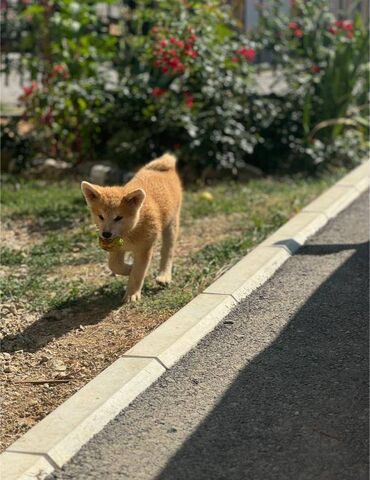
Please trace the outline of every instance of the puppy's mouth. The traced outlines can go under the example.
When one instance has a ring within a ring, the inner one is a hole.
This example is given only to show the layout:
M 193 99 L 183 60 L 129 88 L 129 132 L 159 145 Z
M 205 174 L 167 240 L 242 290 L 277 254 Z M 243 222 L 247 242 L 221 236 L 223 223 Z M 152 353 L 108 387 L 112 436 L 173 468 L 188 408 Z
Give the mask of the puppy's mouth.
M 120 235 L 116 233 L 112 233 L 110 237 L 108 238 L 104 237 L 102 232 L 99 232 L 99 238 L 103 241 L 108 243 L 116 239 L 121 237 Z

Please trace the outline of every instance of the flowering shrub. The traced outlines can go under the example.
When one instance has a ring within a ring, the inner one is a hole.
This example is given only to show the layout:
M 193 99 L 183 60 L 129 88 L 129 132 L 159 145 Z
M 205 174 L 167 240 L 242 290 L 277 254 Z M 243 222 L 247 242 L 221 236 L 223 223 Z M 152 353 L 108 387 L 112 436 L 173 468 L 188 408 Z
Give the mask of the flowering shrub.
M 271 122 L 262 134 L 266 140 L 264 147 L 284 155 L 286 164 L 290 168 L 294 162 L 297 168 L 307 167 L 314 168 L 320 164 L 359 161 L 365 152 L 368 129 L 365 110 L 368 102 L 368 66 L 366 59 L 369 36 L 358 16 L 355 21 L 335 19 L 327 4 L 319 0 L 299 1 L 295 2 L 295 15 L 291 17 L 281 14 L 280 1 L 275 0 L 271 9 L 262 9 L 260 26 L 254 37 L 261 49 L 266 48 L 272 52 L 277 75 L 284 86 L 289 88 L 279 95 L 267 96 L 264 100 L 272 111 L 270 116 Z M 258 158 L 266 156 L 266 152 L 261 149 L 256 152 Z
M 37 40 L 42 49 L 37 56 L 33 52 L 25 60 L 34 79 L 30 84 L 23 87 L 23 95 L 19 98 L 25 109 L 25 116 L 34 126 L 34 134 L 37 139 L 41 152 L 76 162 L 92 157 L 101 140 L 100 133 L 101 118 L 109 111 L 109 94 L 106 89 L 106 83 L 102 77 L 102 65 L 113 58 L 116 39 L 107 34 L 98 34 L 91 31 L 91 26 L 98 30 L 99 20 L 95 12 L 96 0 L 78 3 L 68 0 L 46 0 L 35 4 L 22 1 L 21 8 L 22 15 L 32 20 L 33 29 L 22 39 L 30 44 L 35 41 L 34 31 L 38 32 Z
M 136 9 L 128 11 L 129 21 L 123 25 L 122 51 L 123 55 L 116 63 L 119 74 L 119 83 L 115 93 L 115 108 L 107 129 L 110 136 L 109 147 L 115 158 L 127 165 L 140 159 L 154 156 L 166 149 L 177 150 L 184 162 L 201 168 L 208 165 L 231 169 L 235 172 L 244 163 L 246 154 L 251 153 L 259 139 L 250 123 L 248 97 L 255 54 L 254 45 L 238 32 L 230 13 L 219 0 L 213 0 L 208 2 L 165 0 L 161 2 L 160 8 L 153 7 L 153 2 L 146 0 L 135 1 Z
M 159 6 L 151 0 L 124 2 L 121 19 L 121 37 L 113 37 L 100 27 L 96 9 L 97 0 L 77 3 L 71 0 L 44 0 L 40 2 L 21 2 L 22 16 L 33 19 L 31 33 L 25 32 L 23 41 L 38 49 L 38 54 L 29 55 L 27 61 L 33 80 L 25 86 L 21 99 L 27 116 L 35 126 L 34 135 L 44 153 L 78 162 L 102 154 L 128 168 L 166 150 L 176 150 L 185 166 L 201 170 L 205 167 L 227 169 L 235 174 L 247 162 L 269 170 L 315 169 L 320 165 L 359 161 L 365 150 L 367 133 L 368 77 L 366 59 L 368 35 L 359 17 L 353 21 L 334 18 L 325 2 L 318 0 L 295 0 L 291 16 L 282 14 L 282 0 L 274 0 L 261 10 L 260 25 L 250 38 L 240 33 L 224 1 L 162 0 Z M 278 93 L 262 94 L 256 87 L 255 61 L 257 52 L 271 52 L 276 75 L 282 87 Z

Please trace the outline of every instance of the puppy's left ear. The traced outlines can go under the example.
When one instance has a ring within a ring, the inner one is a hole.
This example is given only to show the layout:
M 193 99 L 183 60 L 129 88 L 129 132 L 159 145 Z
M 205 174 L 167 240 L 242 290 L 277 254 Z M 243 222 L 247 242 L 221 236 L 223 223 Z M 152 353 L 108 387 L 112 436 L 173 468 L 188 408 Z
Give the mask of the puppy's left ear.
M 91 184 L 91 183 L 84 181 L 81 184 L 81 189 L 85 197 L 87 204 L 89 205 L 100 198 L 100 195 L 99 186 Z
M 146 197 L 146 195 L 145 191 L 141 189 L 137 189 L 123 197 L 123 201 L 128 205 L 135 207 L 137 210 L 141 208 Z

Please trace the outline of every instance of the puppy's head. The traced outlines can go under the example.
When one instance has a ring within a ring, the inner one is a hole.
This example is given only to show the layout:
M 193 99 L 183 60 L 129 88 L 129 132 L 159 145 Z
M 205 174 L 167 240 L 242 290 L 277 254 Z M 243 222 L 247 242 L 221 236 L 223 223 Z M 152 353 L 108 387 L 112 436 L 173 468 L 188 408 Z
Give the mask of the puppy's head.
M 81 188 L 92 215 L 93 220 L 98 227 L 100 238 L 111 239 L 118 237 L 123 237 L 133 230 L 139 221 L 141 208 L 143 205 L 146 195 L 143 189 L 137 189 L 127 192 L 124 191 L 122 187 L 103 187 L 84 181 L 81 184 Z

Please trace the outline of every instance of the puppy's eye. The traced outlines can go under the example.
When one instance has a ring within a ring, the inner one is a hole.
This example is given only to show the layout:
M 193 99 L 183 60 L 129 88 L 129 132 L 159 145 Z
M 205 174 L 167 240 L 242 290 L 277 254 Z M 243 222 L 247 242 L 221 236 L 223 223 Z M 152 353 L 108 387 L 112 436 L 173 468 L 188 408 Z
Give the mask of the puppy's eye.
M 114 221 L 117 222 L 121 220 L 122 220 L 123 217 L 122 216 L 118 216 L 114 218 Z
M 98 217 L 102 220 L 104 220 L 104 217 L 102 215 L 98 215 Z

